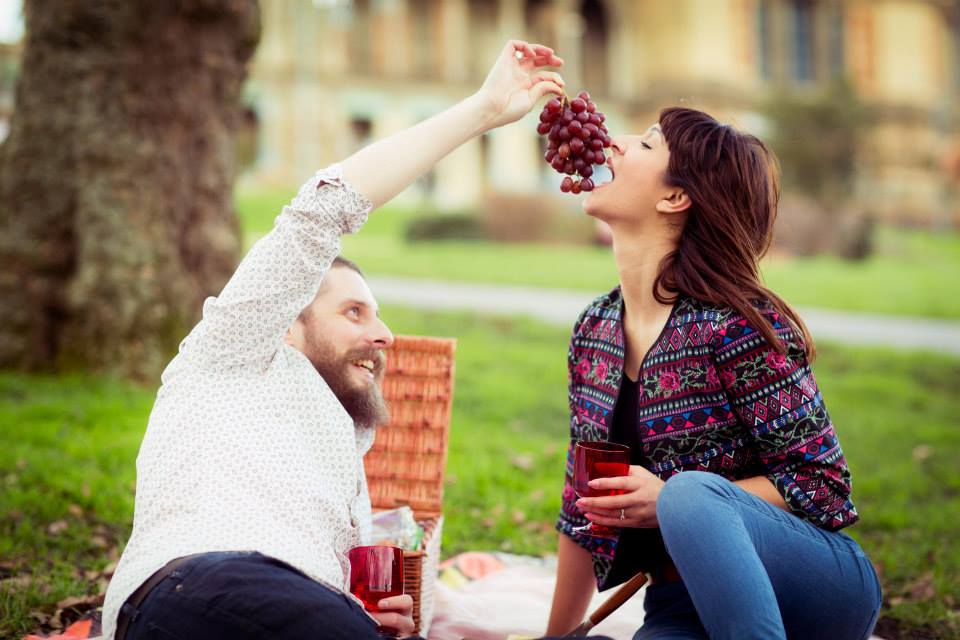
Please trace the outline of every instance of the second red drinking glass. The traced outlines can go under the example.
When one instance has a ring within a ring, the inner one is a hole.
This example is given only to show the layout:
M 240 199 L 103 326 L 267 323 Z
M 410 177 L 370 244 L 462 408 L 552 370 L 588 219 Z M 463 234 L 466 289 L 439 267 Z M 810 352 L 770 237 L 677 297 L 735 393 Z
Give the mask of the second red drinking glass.
M 625 445 L 603 441 L 581 441 L 576 444 L 574 458 L 573 488 L 578 498 L 611 496 L 625 493 L 621 490 L 599 490 L 590 488 L 588 483 L 597 478 L 629 476 L 630 458 L 630 448 Z M 602 538 L 616 538 L 617 531 L 606 526 L 594 523 L 590 523 L 585 526 L 574 528 L 574 532 Z
M 361 600 L 368 611 L 379 612 L 378 602 L 383 599 L 404 594 L 403 565 L 403 553 L 400 547 L 378 546 L 362 546 L 351 549 L 348 554 L 350 565 L 350 591 Z

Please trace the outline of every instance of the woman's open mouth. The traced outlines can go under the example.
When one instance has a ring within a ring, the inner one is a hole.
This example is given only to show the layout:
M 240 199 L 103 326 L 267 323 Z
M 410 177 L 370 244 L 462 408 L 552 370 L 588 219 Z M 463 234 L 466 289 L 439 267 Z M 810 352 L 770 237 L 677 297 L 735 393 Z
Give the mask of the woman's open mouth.
M 612 157 L 608 157 L 605 164 L 595 166 L 593 176 L 593 181 L 598 188 L 610 183 L 614 180 L 614 172 L 613 168 Z

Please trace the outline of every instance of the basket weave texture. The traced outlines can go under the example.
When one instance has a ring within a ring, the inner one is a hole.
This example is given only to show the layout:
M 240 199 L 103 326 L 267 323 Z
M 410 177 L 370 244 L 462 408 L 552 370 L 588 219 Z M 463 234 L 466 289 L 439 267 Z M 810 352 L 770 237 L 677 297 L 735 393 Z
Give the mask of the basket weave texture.
M 431 621 L 443 523 L 442 502 L 453 394 L 455 339 L 396 335 L 394 343 L 387 353 L 387 365 L 382 392 L 389 405 L 390 420 L 378 429 L 374 445 L 366 455 L 364 461 L 372 507 L 378 511 L 408 504 L 425 531 L 420 550 L 404 552 L 404 570 L 405 590 L 414 600 L 413 616 L 418 634 L 425 636 Z

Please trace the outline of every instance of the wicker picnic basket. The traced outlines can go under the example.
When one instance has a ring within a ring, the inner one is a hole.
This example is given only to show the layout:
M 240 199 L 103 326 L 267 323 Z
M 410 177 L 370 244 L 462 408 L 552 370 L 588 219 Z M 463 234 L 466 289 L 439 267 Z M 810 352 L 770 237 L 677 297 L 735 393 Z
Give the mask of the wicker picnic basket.
M 409 505 L 425 531 L 419 551 L 404 551 L 405 590 L 415 600 L 413 613 L 417 633 L 425 637 L 433 614 L 434 594 L 442 532 L 442 500 L 453 392 L 455 339 L 398 335 L 387 355 L 387 367 L 383 385 L 384 396 L 390 407 L 390 421 L 378 429 L 375 443 L 364 459 L 372 506 L 376 511 Z

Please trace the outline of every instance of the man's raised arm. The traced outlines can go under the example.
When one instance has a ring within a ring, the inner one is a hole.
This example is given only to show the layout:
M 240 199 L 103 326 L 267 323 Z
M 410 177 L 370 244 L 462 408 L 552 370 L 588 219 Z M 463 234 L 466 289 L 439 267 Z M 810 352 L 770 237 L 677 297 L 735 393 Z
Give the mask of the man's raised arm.
M 331 263 L 340 250 L 340 236 L 359 230 L 372 208 L 387 202 L 451 151 L 474 136 L 522 117 L 547 93 L 562 94 L 562 78 L 542 67 L 563 65 L 550 48 L 511 40 L 503 49 L 480 90 L 458 104 L 414 126 L 367 146 L 339 164 L 323 169 L 301 187 L 296 197 L 278 216 L 274 229 L 254 245 L 220 295 L 204 302 L 203 318 L 181 345 L 181 355 L 207 368 L 232 369 L 253 367 L 261 371 L 267 367 L 281 345 L 283 336 L 301 311 L 310 303 Z

